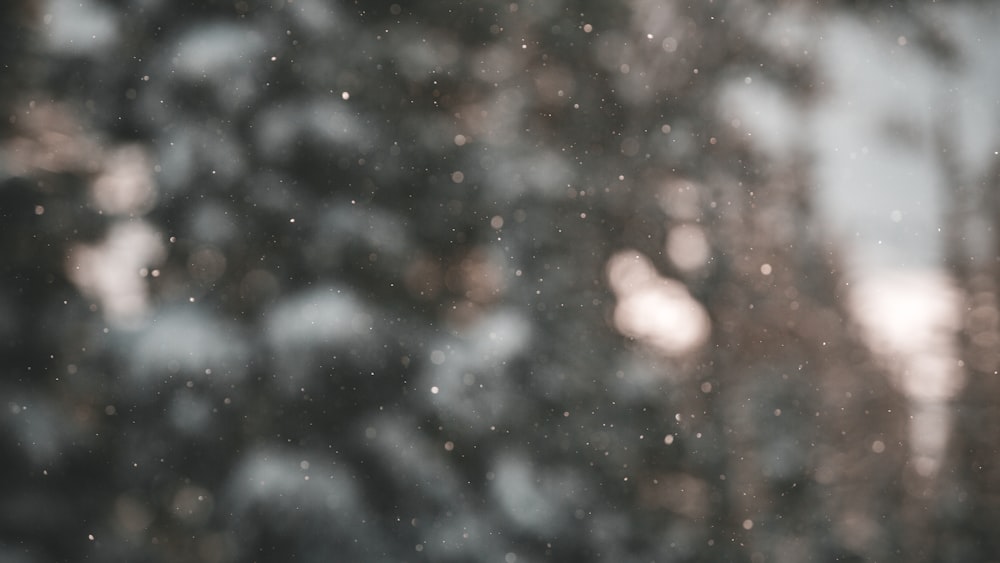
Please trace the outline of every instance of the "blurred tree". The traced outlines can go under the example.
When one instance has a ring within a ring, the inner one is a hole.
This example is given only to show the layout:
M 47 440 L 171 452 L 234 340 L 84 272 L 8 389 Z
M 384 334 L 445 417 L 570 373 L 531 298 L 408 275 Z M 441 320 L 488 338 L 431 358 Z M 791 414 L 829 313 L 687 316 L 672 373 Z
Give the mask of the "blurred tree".
M 5 98 L 3 216 L 5 352 L 4 481 L 0 544 L 11 560 L 139 559 L 144 561 L 349 560 L 873 560 L 890 558 L 911 538 L 887 516 L 900 504 L 906 407 L 865 352 L 842 303 L 839 259 L 813 225 L 808 154 L 768 154 L 720 112 L 723 89 L 752 74 L 807 106 L 816 81 L 807 63 L 760 40 L 767 3 L 442 2 L 417 5 L 312 1 L 145 2 L 55 2 L 17 28 L 20 48 L 41 53 Z
M 955 417 L 945 466 L 937 473 L 918 480 L 924 503 L 934 509 L 933 534 L 929 536 L 928 549 L 937 561 L 988 560 L 1000 549 L 990 524 L 1000 513 L 1000 468 L 995 461 L 997 446 L 991 436 L 1000 423 L 1000 412 L 993 400 L 998 391 L 996 376 L 1000 364 L 997 345 L 1000 341 L 997 301 L 999 272 L 997 262 L 1000 245 L 996 237 L 998 204 L 997 164 L 981 171 L 962 165 L 955 154 L 956 138 L 943 122 L 936 131 L 947 210 L 945 237 L 949 270 L 960 293 L 960 323 L 954 336 L 964 386 L 949 403 Z

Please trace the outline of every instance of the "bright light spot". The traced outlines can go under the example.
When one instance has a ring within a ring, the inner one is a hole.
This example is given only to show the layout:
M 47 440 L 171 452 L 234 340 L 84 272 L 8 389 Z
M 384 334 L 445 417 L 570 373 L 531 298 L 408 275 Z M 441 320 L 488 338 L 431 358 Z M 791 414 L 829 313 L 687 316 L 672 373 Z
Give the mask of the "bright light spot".
M 158 233 L 145 221 L 138 220 L 113 226 L 98 245 L 78 244 L 71 249 L 66 264 L 66 273 L 77 288 L 87 296 L 99 300 L 109 321 L 116 324 L 130 324 L 141 319 L 148 309 L 148 289 L 144 278 L 137 273 L 148 264 L 161 261 L 166 254 Z M 154 277 L 158 276 L 159 270 L 153 269 L 152 273 Z
M 614 325 L 622 334 L 639 340 L 668 356 L 678 356 L 692 352 L 706 341 L 710 327 L 710 320 L 705 310 L 690 294 L 685 286 L 678 281 L 660 276 L 648 258 L 634 250 L 626 250 L 615 254 L 607 263 L 608 280 L 618 301 L 613 317 Z
M 463 146 L 468 142 L 468 138 L 464 135 L 460 134 L 456 134 L 454 138 L 454 144 L 457 146 Z
M 893 370 L 897 383 L 912 400 L 909 434 L 909 443 L 918 473 L 929 477 L 937 471 L 946 453 L 952 417 L 948 402 L 964 387 L 964 368 L 956 362 L 957 352 L 954 334 L 963 328 L 962 316 L 963 298 L 946 277 L 936 274 L 909 272 L 893 275 L 873 276 L 851 284 L 851 307 L 862 326 L 870 346 Z M 995 305 L 984 305 L 983 313 L 991 317 L 997 315 Z M 871 444 L 872 451 L 878 453 L 887 446 L 879 441 Z
M 671 261 L 680 269 L 686 272 L 690 272 L 704 266 L 710 256 L 710 247 L 704 231 L 701 227 L 693 224 L 682 224 L 671 228 L 667 236 L 666 247 L 667 254 Z
M 504 220 L 502 216 L 497 215 L 491 218 L 490 224 L 493 229 L 498 229 L 502 228 L 504 224 Z
M 961 326 L 960 309 L 961 297 L 946 278 L 930 274 L 908 273 L 861 280 L 852 284 L 851 305 L 865 330 L 867 338 L 875 352 L 892 360 L 906 376 L 902 383 L 904 390 L 913 397 L 923 400 L 937 400 L 952 397 L 962 386 L 961 376 L 952 359 L 957 356 L 954 350 L 953 335 Z M 900 365 L 899 358 L 905 358 L 905 365 Z
M 770 264 L 766 263 L 760 266 L 760 273 L 766 276 L 770 275 L 772 272 L 772 267 Z
M 754 524 L 752 520 L 750 519 L 746 519 L 742 522 L 742 526 L 744 530 L 748 530 L 748 531 L 752 529 Z
M 583 25 L 583 29 L 585 33 L 591 33 L 593 30 L 593 26 L 588 23 Z
M 671 434 L 669 434 L 665 436 L 664 440 L 664 444 L 669 445 L 673 444 L 674 440 L 674 436 Z
M 432 386 L 430 389 L 431 393 L 435 395 L 439 393 L 440 389 L 436 386 Z
M 879 440 L 876 440 L 872 443 L 871 448 L 874 453 L 882 453 L 885 451 L 886 447 L 883 441 Z
M 456 171 L 451 174 L 451 179 L 455 184 L 462 183 L 464 180 L 464 173 L 461 171 Z
M 136 145 L 129 145 L 111 152 L 104 160 L 101 173 L 97 176 L 90 187 L 89 195 L 94 207 L 105 213 L 132 216 L 145 214 L 154 207 L 157 197 L 157 190 L 152 174 L 150 159 L 144 149 Z
M 451 441 L 446 441 L 444 445 L 444 449 L 449 452 L 454 450 L 455 444 Z
M 341 95 L 342 99 L 346 101 L 347 99 L 348 101 L 350 97 L 350 93 L 346 91 L 343 91 Z

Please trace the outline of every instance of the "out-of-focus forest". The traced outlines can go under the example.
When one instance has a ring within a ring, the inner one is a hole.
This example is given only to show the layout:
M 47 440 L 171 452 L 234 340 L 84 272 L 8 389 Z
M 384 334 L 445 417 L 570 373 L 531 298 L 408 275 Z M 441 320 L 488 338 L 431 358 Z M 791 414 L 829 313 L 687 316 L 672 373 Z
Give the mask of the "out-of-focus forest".
M 776 151 L 750 134 L 727 100 L 735 85 L 764 84 L 797 116 L 829 97 L 829 80 L 810 51 L 832 17 L 890 35 L 940 69 L 968 64 L 944 20 L 953 8 L 925 3 L 739 1 L 443 1 L 421 3 L 331 0 L 7 0 L 0 10 L 0 559 L 11 562 L 94 561 L 506 561 L 988 562 L 1000 552 L 998 435 L 997 168 L 976 169 L 956 156 L 956 136 L 945 118 L 933 138 L 944 216 L 942 265 L 959 299 L 950 340 L 963 384 L 937 408 L 950 412 L 946 453 L 932 460 L 913 447 L 915 402 L 894 366 L 906 361 L 875 352 L 849 300 L 848 251 L 827 228 L 817 198 L 815 155 L 800 141 Z

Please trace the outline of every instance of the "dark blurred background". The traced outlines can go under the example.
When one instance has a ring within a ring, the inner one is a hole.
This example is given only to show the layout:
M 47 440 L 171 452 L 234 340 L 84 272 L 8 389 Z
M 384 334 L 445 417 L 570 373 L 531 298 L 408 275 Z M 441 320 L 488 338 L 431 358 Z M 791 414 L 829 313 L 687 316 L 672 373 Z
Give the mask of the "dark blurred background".
M 691 2 L 560 0 L 399 2 L 314 0 L 7 0 L 0 8 L 0 560 L 9 562 L 474 561 L 990 562 L 1000 552 L 998 434 L 997 139 L 969 144 L 964 128 L 997 121 L 989 82 L 991 50 L 974 31 L 998 20 L 992 3 L 721 1 Z M 905 282 L 861 293 L 915 263 L 933 276 L 897 308 L 883 307 Z M 867 167 L 896 162 L 930 172 L 868 182 L 870 169 L 846 164 L 875 151 Z M 851 115 L 873 126 L 870 138 L 837 141 Z

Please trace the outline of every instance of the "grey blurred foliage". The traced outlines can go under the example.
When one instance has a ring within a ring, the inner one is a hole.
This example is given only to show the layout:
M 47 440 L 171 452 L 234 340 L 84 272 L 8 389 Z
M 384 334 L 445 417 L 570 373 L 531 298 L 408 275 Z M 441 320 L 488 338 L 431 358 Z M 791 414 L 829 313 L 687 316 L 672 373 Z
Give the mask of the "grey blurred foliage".
M 720 116 L 717 102 L 729 80 L 752 73 L 797 105 L 810 105 L 822 82 L 806 57 L 767 40 L 766 21 L 774 10 L 801 10 L 818 19 L 829 11 L 880 12 L 865 2 L 815 7 L 793 2 L 518 1 L 436 2 L 54 0 L 5 2 L 0 10 L 2 149 L 0 164 L 0 398 L 0 558 L 6 561 L 887 561 L 978 561 L 995 552 L 995 497 L 968 500 L 1000 483 L 994 473 L 957 474 L 961 503 L 923 493 L 908 465 L 906 403 L 863 344 L 842 302 L 841 260 L 813 218 L 809 154 L 768 155 Z M 661 353 L 617 331 L 608 262 L 623 253 L 646 256 L 660 277 L 679 280 L 710 323 L 706 340 L 679 353 Z M 681 268 L 662 251 L 671 228 L 686 224 L 705 237 L 709 258 L 702 268 Z M 955 459 L 991 464 L 986 435 L 968 427 Z M 906 16 L 928 33 L 928 55 L 951 61 L 948 44 L 915 9 Z M 987 290 L 970 289 L 970 299 L 992 299 L 996 274 L 987 271 Z

